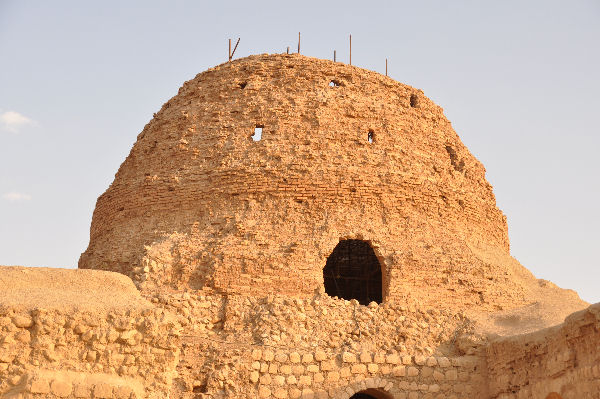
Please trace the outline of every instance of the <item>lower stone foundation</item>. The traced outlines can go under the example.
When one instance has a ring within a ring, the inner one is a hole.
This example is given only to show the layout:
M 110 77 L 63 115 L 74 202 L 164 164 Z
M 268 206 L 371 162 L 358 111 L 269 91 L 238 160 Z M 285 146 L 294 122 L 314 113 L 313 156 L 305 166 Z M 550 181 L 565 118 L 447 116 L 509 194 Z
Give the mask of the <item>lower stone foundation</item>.
M 122 282 L 128 291 L 129 308 L 114 307 L 106 300 L 101 309 L 61 307 L 61 296 L 55 293 L 52 303 L 22 306 L 20 300 L 10 301 L 0 296 L 0 398 L 81 398 L 288 399 L 348 399 L 357 393 L 379 399 L 600 399 L 600 303 L 569 316 L 563 324 L 534 333 L 491 340 L 478 334 L 467 316 L 446 311 L 402 305 L 392 302 L 369 306 L 317 294 L 310 300 L 280 296 L 256 297 L 226 294 L 208 290 L 181 293 L 173 292 L 151 293 L 144 300 L 128 279 Z M 94 272 L 103 279 L 113 279 L 112 273 Z M 99 294 L 87 289 L 90 296 Z
M 600 399 L 600 304 L 595 304 L 584 310 L 570 315 L 563 324 L 533 333 L 524 335 L 504 338 L 491 343 L 487 350 L 489 370 L 490 399 Z

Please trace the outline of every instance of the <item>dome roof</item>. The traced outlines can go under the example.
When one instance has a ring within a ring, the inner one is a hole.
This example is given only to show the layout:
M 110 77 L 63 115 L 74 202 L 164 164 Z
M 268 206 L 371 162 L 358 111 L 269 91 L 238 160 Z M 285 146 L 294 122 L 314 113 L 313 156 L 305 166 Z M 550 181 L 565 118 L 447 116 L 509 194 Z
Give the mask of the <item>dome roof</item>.
M 296 55 L 255 55 L 217 66 L 185 83 L 144 128 L 108 190 L 99 197 L 92 221 L 90 243 L 80 259 L 79 267 L 118 271 L 130 275 L 140 287 L 205 288 L 252 294 L 275 292 L 304 296 L 324 289 L 323 267 L 341 239 L 363 240 L 371 246 L 381 265 L 383 300 L 408 298 L 436 302 L 441 288 L 449 304 L 475 304 L 519 301 L 525 291 L 511 276 L 517 274 L 533 278 L 509 256 L 506 219 L 497 206 L 482 164 L 466 149 L 441 110 L 420 91 L 378 73 L 339 63 Z

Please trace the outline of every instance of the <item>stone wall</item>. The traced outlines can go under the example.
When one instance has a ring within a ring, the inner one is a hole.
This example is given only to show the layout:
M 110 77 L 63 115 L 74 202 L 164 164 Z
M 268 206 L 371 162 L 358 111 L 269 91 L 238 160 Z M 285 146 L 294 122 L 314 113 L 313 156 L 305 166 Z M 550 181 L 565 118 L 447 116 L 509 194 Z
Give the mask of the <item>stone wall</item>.
M 179 337 L 184 319 L 154 307 L 139 296 L 130 280 L 115 273 L 69 270 L 33 269 L 0 267 L 0 398 L 47 398 L 51 397 L 70 398 L 163 398 L 167 396 L 176 373 L 180 349 Z
M 173 390 L 174 397 L 193 398 L 200 393 L 209 398 L 312 398 L 343 398 L 362 389 L 377 388 L 396 398 L 460 398 L 485 397 L 487 387 L 485 357 L 481 355 L 481 342 L 469 341 L 472 326 L 463 314 L 391 303 L 363 307 L 357 303 L 318 295 L 311 299 L 293 298 L 275 295 L 262 297 L 222 294 L 207 289 L 193 293 L 155 293 L 149 297 L 152 302 L 168 311 L 189 318 L 182 339 L 182 353 Z
M 504 338 L 490 344 L 487 353 L 489 368 L 490 394 L 492 399 L 600 399 L 600 303 L 581 311 L 577 312 L 567 317 L 565 322 L 561 325 L 526 335 Z

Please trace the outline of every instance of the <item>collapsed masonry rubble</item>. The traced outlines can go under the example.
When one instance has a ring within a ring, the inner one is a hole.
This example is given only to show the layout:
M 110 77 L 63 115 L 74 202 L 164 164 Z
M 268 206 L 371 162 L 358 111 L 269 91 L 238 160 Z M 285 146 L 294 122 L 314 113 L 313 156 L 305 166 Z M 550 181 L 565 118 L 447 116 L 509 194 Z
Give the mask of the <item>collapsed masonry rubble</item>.
M 439 107 L 417 90 L 369 70 L 298 55 L 257 55 L 216 66 L 185 83 L 144 128 L 108 190 L 98 200 L 92 221 L 89 246 L 80 259 L 78 271 L 1 267 L 0 283 L 9 288 L 0 294 L 0 395 L 4 397 L 123 398 L 432 399 L 600 398 L 600 312 L 597 304 L 590 307 L 573 292 L 536 278 L 510 256 L 506 219 L 497 206 L 483 166 L 463 145 Z

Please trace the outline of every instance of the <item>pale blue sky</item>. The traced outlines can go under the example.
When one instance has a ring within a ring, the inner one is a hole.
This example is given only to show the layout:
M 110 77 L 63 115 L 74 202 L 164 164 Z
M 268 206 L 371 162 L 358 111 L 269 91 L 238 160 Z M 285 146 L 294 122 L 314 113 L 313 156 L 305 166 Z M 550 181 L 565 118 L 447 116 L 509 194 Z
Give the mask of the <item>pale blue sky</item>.
M 507 216 L 513 256 L 538 276 L 577 290 L 585 301 L 600 302 L 600 169 L 597 158 L 600 151 L 600 2 L 596 0 L 552 1 L 293 1 L 186 2 L 182 1 L 0 1 L 0 263 L 31 266 L 76 267 L 78 257 L 87 246 L 92 212 L 97 197 L 107 188 L 139 133 L 165 101 L 176 94 L 182 83 L 208 68 L 227 60 L 227 38 L 242 37 L 236 57 L 265 52 L 284 52 L 287 46 L 295 49 L 298 30 L 302 32 L 302 53 L 328 59 L 337 48 L 338 60 L 347 60 L 348 34 L 353 34 L 353 64 L 384 73 L 386 56 L 391 77 L 420 89 L 442 107 L 465 144 L 485 166 L 499 206 Z

